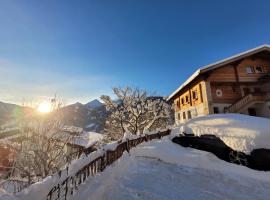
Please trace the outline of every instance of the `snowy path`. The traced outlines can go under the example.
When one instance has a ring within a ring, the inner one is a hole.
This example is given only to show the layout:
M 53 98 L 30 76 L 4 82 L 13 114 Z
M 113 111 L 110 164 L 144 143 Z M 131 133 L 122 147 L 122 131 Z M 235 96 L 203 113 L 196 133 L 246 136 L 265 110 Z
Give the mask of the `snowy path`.
M 140 145 L 139 148 L 132 150 L 131 155 L 126 155 L 117 162 L 111 167 L 107 169 L 99 176 L 89 181 L 79 189 L 74 199 L 78 200 L 85 199 L 123 200 L 128 199 L 148 199 L 152 200 L 157 199 L 186 199 L 194 200 L 202 199 L 217 200 L 229 199 L 252 200 L 269 199 L 270 193 L 270 172 L 259 172 L 246 168 L 221 161 L 214 156 L 206 152 L 183 148 L 167 140 L 163 140 Z

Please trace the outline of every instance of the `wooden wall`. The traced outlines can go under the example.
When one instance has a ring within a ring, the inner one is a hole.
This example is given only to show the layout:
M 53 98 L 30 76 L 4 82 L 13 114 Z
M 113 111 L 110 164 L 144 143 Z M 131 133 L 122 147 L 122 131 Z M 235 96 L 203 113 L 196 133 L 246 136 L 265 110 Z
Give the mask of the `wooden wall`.
M 174 99 L 175 110 L 178 111 L 184 109 L 186 109 L 192 106 L 201 104 L 203 102 L 203 98 L 202 91 L 203 93 L 202 81 L 199 81 L 191 85 L 190 86 L 190 87 L 184 90 L 180 93 L 175 96 Z M 194 98 L 193 92 L 197 93 L 196 94 L 196 98 Z M 187 100 L 188 98 L 188 102 Z
M 231 85 L 225 84 L 227 85 L 223 85 L 217 84 L 219 85 L 211 84 L 211 90 L 212 102 L 215 103 L 227 103 L 231 104 L 235 102 L 241 98 L 242 97 L 240 88 L 239 86 Z M 221 90 L 222 92 L 222 96 L 217 96 L 216 92 L 217 90 Z
M 269 60 L 257 58 L 247 58 L 236 64 L 232 65 L 227 65 L 223 67 L 213 70 L 209 75 L 206 80 L 210 82 L 211 86 L 211 94 L 213 103 L 227 103 L 231 104 L 244 97 L 243 88 L 249 87 L 252 91 L 254 87 L 258 88 L 263 86 L 258 82 L 258 78 L 264 76 L 270 72 L 270 58 Z M 249 74 L 246 70 L 247 67 L 252 67 L 255 69 L 256 66 L 261 66 L 263 69 L 263 73 L 256 73 L 256 72 Z M 222 92 L 222 96 L 218 97 L 216 93 L 217 89 L 220 89 Z
M 215 69 L 210 73 L 208 79 L 207 77 L 206 81 L 213 82 L 236 82 L 237 80 L 236 76 L 238 75 L 238 78 L 240 82 L 255 82 L 259 79 L 258 78 L 263 76 L 268 72 L 270 72 L 270 57 L 269 60 L 263 59 L 256 59 L 246 58 L 239 63 L 232 65 L 226 65 L 223 67 Z M 263 67 L 264 73 L 256 73 L 248 74 L 246 71 L 246 67 L 251 67 L 261 66 Z

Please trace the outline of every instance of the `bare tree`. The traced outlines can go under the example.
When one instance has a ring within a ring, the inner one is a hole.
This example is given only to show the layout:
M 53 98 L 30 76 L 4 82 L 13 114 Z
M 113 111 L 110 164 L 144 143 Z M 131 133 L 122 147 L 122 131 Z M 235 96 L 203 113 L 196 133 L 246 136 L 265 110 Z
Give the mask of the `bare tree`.
M 111 97 L 104 95 L 100 98 L 105 102 L 106 108 L 110 113 L 106 123 L 105 133 L 106 132 L 109 140 L 116 140 L 122 137 L 125 132 L 130 132 L 139 135 L 143 133 L 147 130 L 162 128 L 166 128 L 166 126 L 170 123 L 171 111 L 171 106 L 167 103 L 163 97 L 157 97 L 149 96 L 147 92 L 142 90 L 141 90 L 128 87 L 124 88 L 113 88 L 113 91 L 117 98 L 115 102 Z
M 21 138 L 16 144 L 15 142 L 13 146 L 16 151 L 16 156 L 14 164 L 10 173 L 10 177 L 15 177 L 27 180 L 29 184 L 56 172 L 67 163 L 69 154 L 68 156 L 66 149 L 67 144 L 71 142 L 75 136 L 71 134 L 67 134 L 63 131 L 64 125 L 61 123 L 62 119 L 61 113 L 56 111 L 60 109 L 62 104 L 53 99 L 51 102 L 52 106 L 52 113 L 46 116 L 32 116 L 20 121 L 20 130 Z

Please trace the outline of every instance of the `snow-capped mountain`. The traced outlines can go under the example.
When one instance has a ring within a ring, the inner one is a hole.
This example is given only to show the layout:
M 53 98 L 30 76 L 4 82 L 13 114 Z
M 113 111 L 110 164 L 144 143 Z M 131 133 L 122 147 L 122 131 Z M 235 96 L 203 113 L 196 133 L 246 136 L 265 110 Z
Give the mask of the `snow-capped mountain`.
M 86 107 L 90 109 L 93 109 L 98 108 L 104 105 L 98 100 L 96 98 L 95 100 L 88 102 L 90 103 L 85 104 Z

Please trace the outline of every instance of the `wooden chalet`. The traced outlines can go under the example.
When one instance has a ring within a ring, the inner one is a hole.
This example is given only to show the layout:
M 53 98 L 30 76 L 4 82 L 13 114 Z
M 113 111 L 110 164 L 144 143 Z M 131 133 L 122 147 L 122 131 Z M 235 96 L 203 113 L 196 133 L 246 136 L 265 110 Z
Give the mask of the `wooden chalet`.
M 263 45 L 212 64 L 206 66 L 198 70 L 190 77 L 175 91 L 166 99 L 173 102 L 174 106 L 176 124 L 181 123 L 198 116 L 219 113 L 237 113 L 270 118 L 270 45 Z

